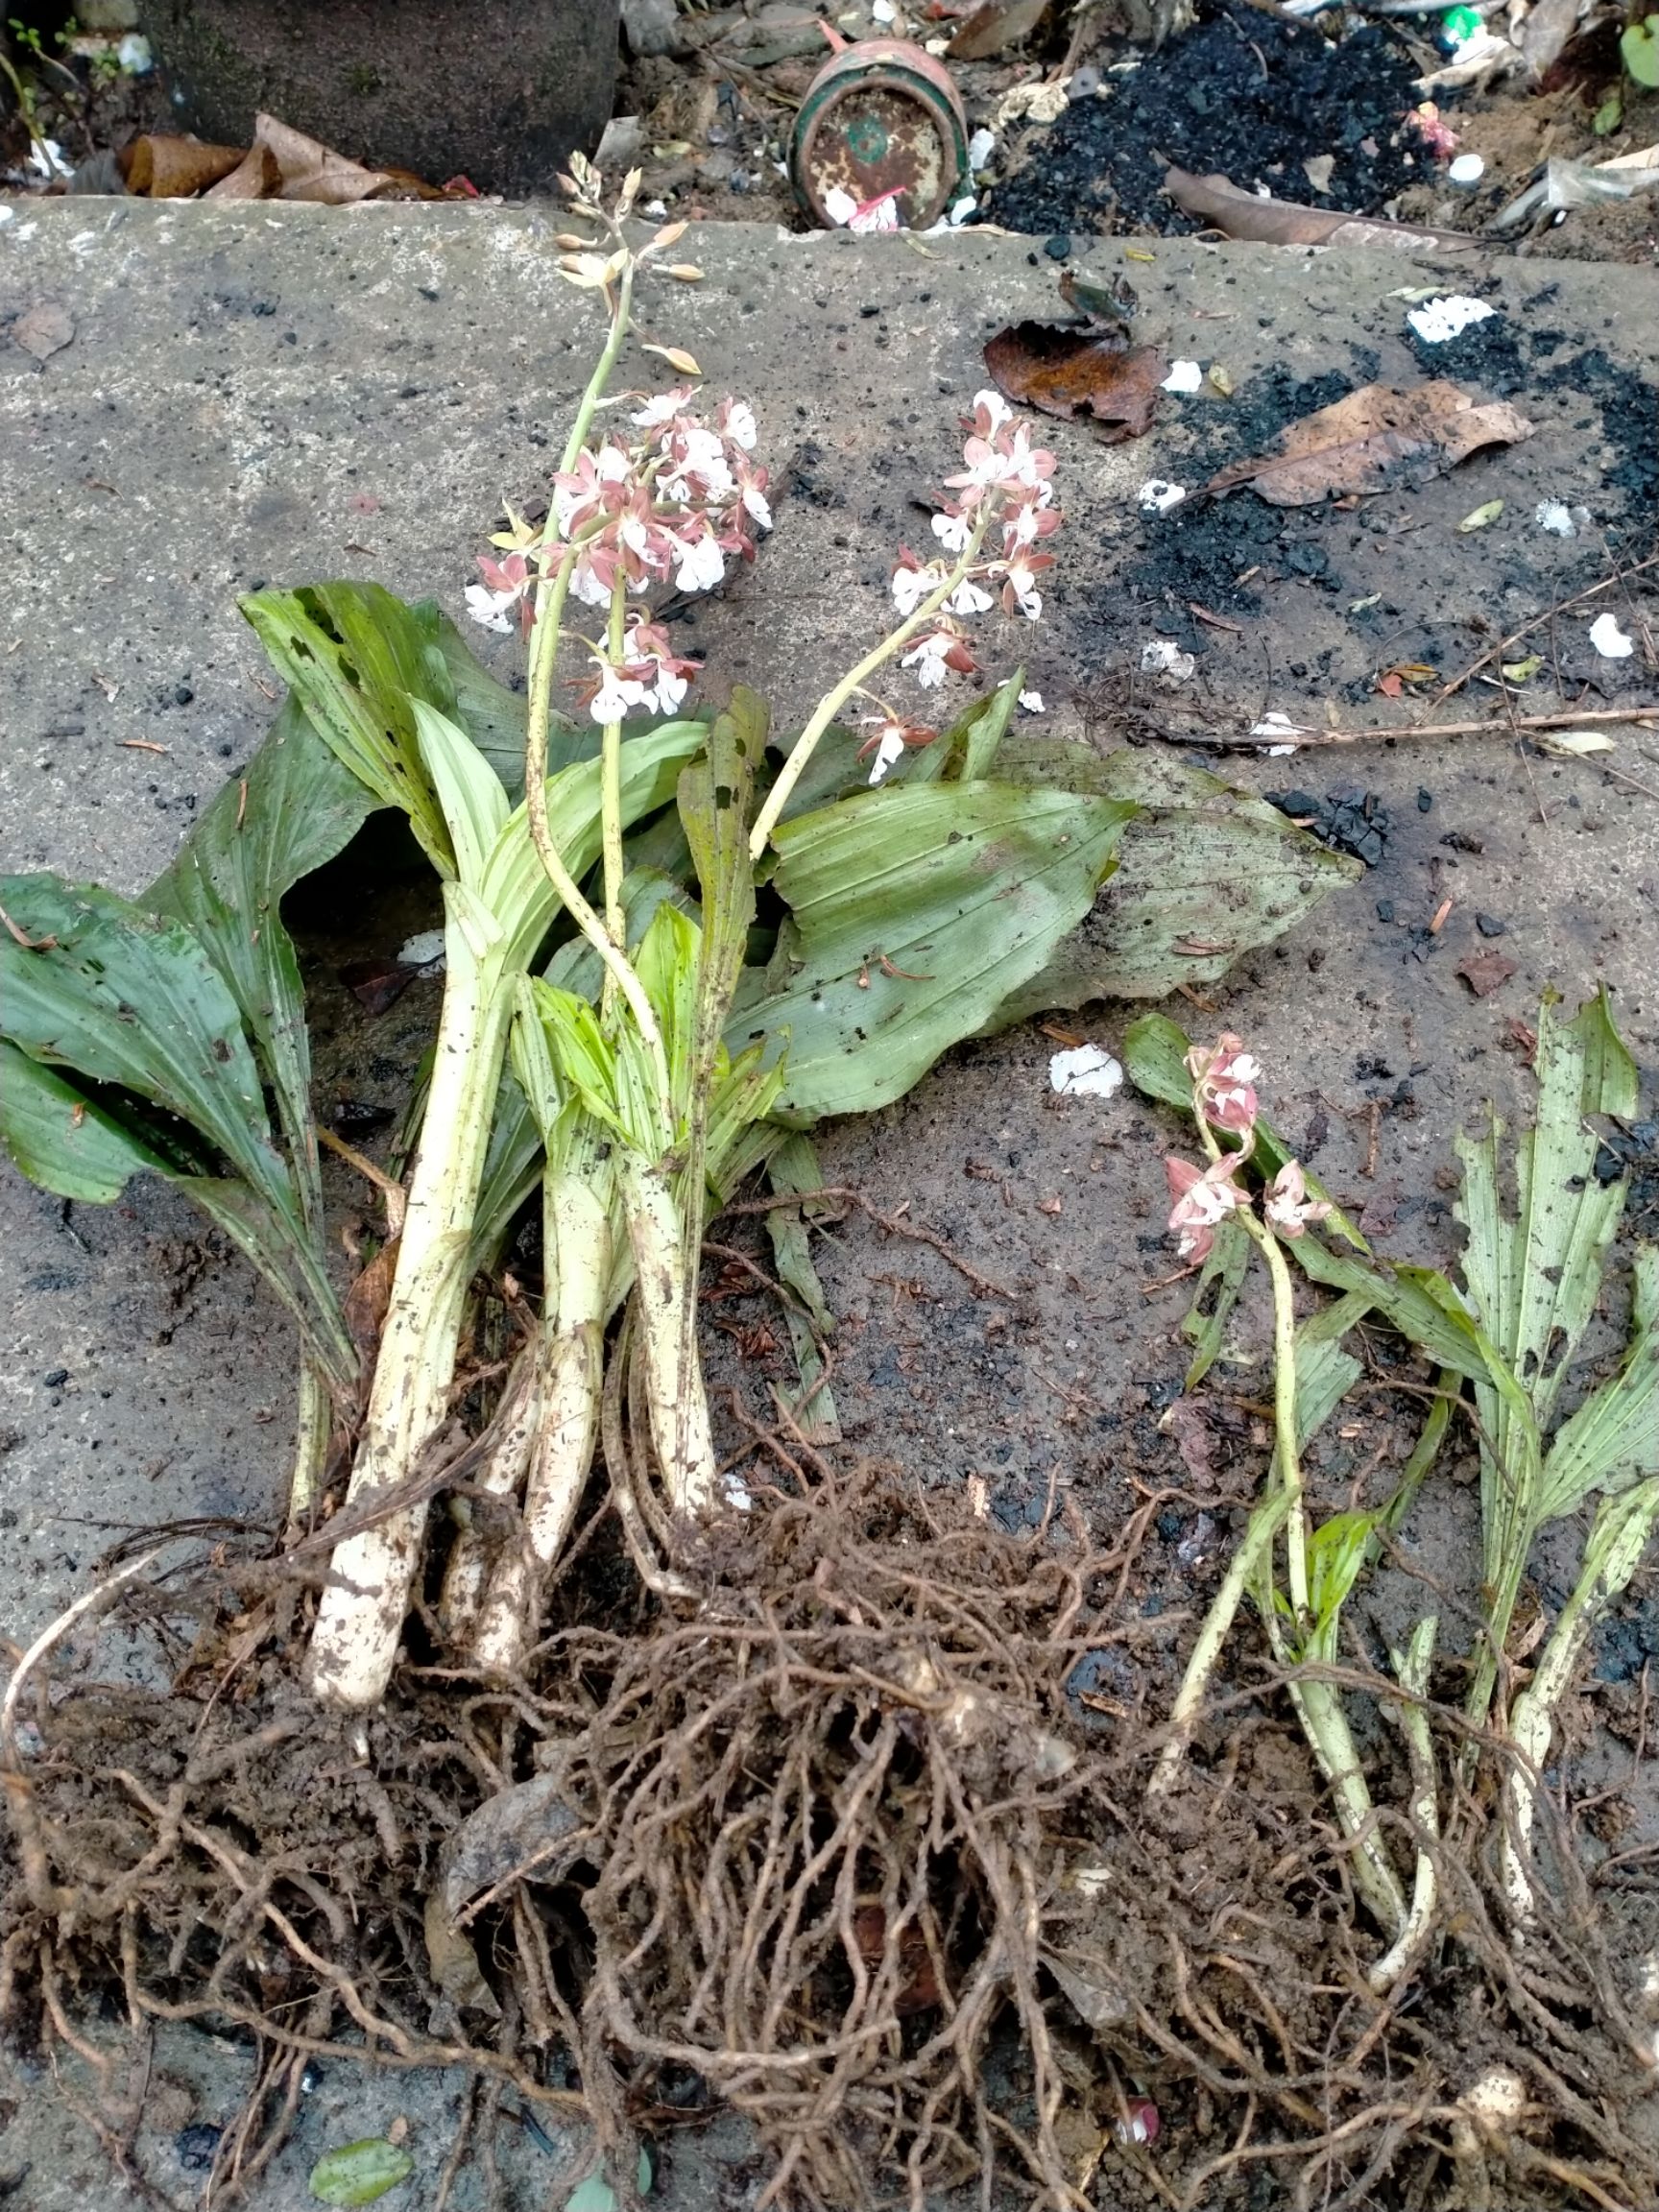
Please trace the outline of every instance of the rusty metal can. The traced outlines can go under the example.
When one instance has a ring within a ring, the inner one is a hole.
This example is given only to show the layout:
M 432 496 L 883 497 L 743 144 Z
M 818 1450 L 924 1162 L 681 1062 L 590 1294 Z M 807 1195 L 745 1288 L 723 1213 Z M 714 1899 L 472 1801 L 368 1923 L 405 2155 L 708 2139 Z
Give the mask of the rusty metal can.
M 833 228 L 828 198 L 842 193 L 860 206 L 893 194 L 900 224 L 922 230 L 940 220 L 968 171 L 966 116 L 956 85 L 938 60 L 912 42 L 896 38 L 876 38 L 842 47 L 819 72 L 801 104 L 791 146 L 791 172 L 797 197 L 818 223 Z

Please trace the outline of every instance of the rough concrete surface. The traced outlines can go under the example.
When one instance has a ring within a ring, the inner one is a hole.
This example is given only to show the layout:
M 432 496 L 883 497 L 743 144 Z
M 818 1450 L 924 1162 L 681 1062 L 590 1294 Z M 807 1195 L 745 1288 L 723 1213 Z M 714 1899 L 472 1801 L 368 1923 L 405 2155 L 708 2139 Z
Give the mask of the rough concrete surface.
M 274 687 L 233 599 L 253 583 L 363 574 L 454 612 L 497 504 L 541 485 L 590 357 L 595 311 L 557 276 L 550 219 L 485 208 L 226 208 L 70 202 L 20 207 L 0 237 L 0 863 L 141 887 L 270 719 Z M 1051 426 L 1068 527 L 1042 627 L 985 625 L 988 674 L 1024 651 L 1053 731 L 1111 743 L 1162 723 L 1192 749 L 1274 709 L 1314 728 L 1409 718 L 1371 679 L 1404 661 L 1454 672 L 1524 619 L 1650 550 L 1659 278 L 1511 258 L 1444 277 L 1405 256 L 1330 255 L 1158 239 L 1091 251 L 1089 275 L 1127 274 L 1140 295 L 1140 333 L 1225 374 L 1234 397 L 1166 397 L 1151 436 L 1110 446 L 1085 427 Z M 1612 763 L 1524 757 L 1507 733 L 1224 759 L 1242 785 L 1377 792 L 1393 824 L 1380 866 L 1184 1016 L 1239 1029 L 1263 1057 L 1273 1109 L 1342 1198 L 1401 1255 L 1447 1262 L 1455 1247 L 1439 1168 L 1486 1096 L 1525 1097 L 1510 1027 L 1551 983 L 1573 1003 L 1604 977 L 1638 1060 L 1659 1064 L 1659 733 L 1622 728 Z M 959 1052 L 897 1109 L 825 1138 L 826 1170 L 944 1232 L 1015 1297 L 976 1302 L 934 1256 L 849 1227 L 820 1262 L 842 1325 L 835 1387 L 849 1439 L 943 1479 L 982 1473 L 1011 1523 L 1039 1503 L 1055 1467 L 1092 1512 L 1118 1511 L 1127 1456 L 1174 1453 L 1146 1421 L 1180 1377 L 1170 1335 L 1187 1303 L 1160 1241 L 1167 1127 L 1140 1106 L 1055 1100 L 1046 1079 L 1051 1042 L 1032 1026 Z M 781 493 L 762 557 L 680 632 L 724 685 L 756 683 L 786 728 L 878 633 L 895 544 L 928 542 L 924 507 L 955 456 L 955 415 L 983 378 L 978 349 L 1002 322 L 1057 313 L 1054 266 L 1024 238 L 805 239 L 734 226 L 686 240 L 708 281 L 646 296 L 646 334 L 690 348 L 711 387 L 752 397 Z M 140 1185 L 109 1213 L 63 1207 L 0 1171 L 0 1573 L 6 1634 L 26 1637 L 81 1587 L 88 1563 L 121 1527 L 188 1514 L 271 1515 L 288 1444 L 289 1333 L 259 1288 L 167 1191 Z M 1514 401 L 1535 435 L 1353 512 L 1280 513 L 1249 494 L 1145 517 L 1134 495 L 1151 476 L 1195 485 L 1349 382 L 1406 381 L 1429 370 Z M 1590 704 L 1659 700 L 1652 596 L 1636 581 L 1532 638 Z M 19 2083 L 25 2115 L 0 2135 L 0 2177 L 29 2157 L 29 2207 L 122 2200 L 90 2146 L 61 2157 L 23 2130 L 39 2093 Z M 359 1096 L 397 1098 L 432 1009 L 416 992 L 392 1026 L 330 1043 L 329 1079 Z M 306 2121 L 255 2203 L 297 2205 L 307 2158 L 398 2109 L 395 2080 Z M 1502 310 L 1478 346 L 1436 362 L 1407 341 L 1406 290 L 1472 292 Z M 45 300 L 68 309 L 74 340 L 42 364 L 6 338 L 22 312 Z M 1484 944 L 1475 914 L 1500 922 L 1515 976 L 1479 1000 L 1455 969 Z M 1130 673 L 1157 636 L 1200 652 L 1199 672 L 1176 694 Z M 1586 615 L 1611 605 L 1639 641 L 1631 661 L 1599 661 Z M 330 964 L 357 917 L 314 931 L 306 952 L 331 1024 Z M 441 2164 L 453 2092 L 427 2088 L 418 2132 Z M 409 916 L 374 911 L 353 949 L 393 950 Z M 1536 527 L 1542 499 L 1588 510 L 1572 541 Z M 1419 1531 L 1431 1556 L 1468 1540 L 1455 1510 Z M 1112 1005 L 1066 1023 L 1109 1044 L 1128 1015 Z M 189 2115 L 224 2119 L 232 2066 Z M 1409 932 L 1455 902 L 1425 960 Z M 1502 497 L 1499 520 L 1463 535 L 1456 522 Z M 720 1380 L 759 1382 L 733 1354 Z M 504 675 L 516 646 L 485 640 Z

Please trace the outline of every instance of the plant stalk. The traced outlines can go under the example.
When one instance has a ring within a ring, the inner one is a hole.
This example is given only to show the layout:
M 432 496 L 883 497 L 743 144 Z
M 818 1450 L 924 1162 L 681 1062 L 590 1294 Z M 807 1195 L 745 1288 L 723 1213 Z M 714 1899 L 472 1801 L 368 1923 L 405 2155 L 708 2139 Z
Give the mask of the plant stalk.
M 750 857 L 757 862 L 795 787 L 824 734 L 847 702 L 914 636 L 936 615 L 967 575 L 978 554 L 991 518 L 989 510 L 983 512 L 957 564 L 941 585 L 820 701 L 797 739 L 756 819 L 750 835 Z
M 649 1425 L 674 1512 L 692 1516 L 712 1507 L 718 1496 L 718 1478 L 697 1342 L 694 1301 L 686 1297 L 689 1261 L 680 1213 L 666 1175 L 627 1149 L 618 1164 L 636 1271 L 636 1303 L 648 1396 Z
M 1429 1937 L 1438 1887 L 1432 1848 L 1439 1841 L 1438 1783 L 1431 1734 L 1425 1706 L 1438 1617 L 1428 1615 L 1416 1623 L 1405 1654 L 1391 1648 L 1391 1661 L 1405 1695 L 1396 1708 L 1407 1745 L 1412 1779 L 1410 1815 L 1419 1838 L 1412 1895 L 1405 1925 L 1390 1951 L 1371 1968 L 1367 1978 L 1372 1990 L 1382 1996 L 1398 1984 Z
M 394 1285 L 349 1499 L 354 1503 L 415 1474 L 446 1420 L 468 1286 L 472 1227 L 514 1003 L 503 971 L 502 942 L 493 921 L 459 885 L 446 884 L 445 981 L 429 1097 L 413 1170 Z M 397 1511 L 335 1547 L 330 1582 L 323 1593 L 307 1663 L 309 1684 L 320 1702 L 344 1710 L 371 1708 L 383 1695 L 396 1657 L 427 1514 L 424 1503 Z

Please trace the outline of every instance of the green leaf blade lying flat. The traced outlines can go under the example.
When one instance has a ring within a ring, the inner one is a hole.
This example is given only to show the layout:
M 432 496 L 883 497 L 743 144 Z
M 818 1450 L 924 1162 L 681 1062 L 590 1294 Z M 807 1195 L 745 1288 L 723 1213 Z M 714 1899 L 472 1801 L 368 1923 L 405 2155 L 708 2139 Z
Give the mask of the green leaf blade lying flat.
M 30 1057 L 8 1039 L 0 1038 L 0 1140 L 19 1171 L 39 1188 L 78 1202 L 107 1204 L 116 1200 L 133 1175 L 147 1171 L 171 1172 L 170 1163 L 57 1070 Z
M 831 1114 L 870 1111 L 903 1094 L 946 1049 L 975 1031 L 1050 959 L 1061 938 L 1088 912 L 1134 807 L 1126 803 L 998 783 L 941 783 L 871 792 L 778 827 L 775 884 L 792 914 L 769 974 L 772 990 L 738 1006 L 727 1030 L 733 1052 L 763 1034 L 787 1032 L 787 1061 L 776 1118 L 799 1126 Z
M 1272 808 L 1202 771 L 1127 746 L 1103 757 L 1083 744 L 1018 733 L 1005 739 L 998 754 L 998 774 L 1015 781 L 1132 802 L 1141 809 L 1119 847 L 1118 867 L 1100 901 L 1042 974 L 1000 1010 L 997 1026 L 1099 998 L 1164 998 L 1178 988 L 1217 980 L 1244 954 L 1281 937 L 1333 892 L 1359 879 L 1363 865 L 1325 848 Z
M 122 1157 L 121 1132 L 143 1166 L 168 1176 L 227 1229 L 297 1319 L 331 1382 L 344 1393 L 354 1383 L 355 1360 L 301 1196 L 272 1139 L 259 1074 L 230 989 L 189 928 L 98 888 L 69 886 L 47 875 L 0 880 L 0 902 L 34 947 L 0 935 L 0 1018 L 11 1047 L 48 1069 L 64 1069 L 56 1097 L 36 1079 L 12 1089 L 0 1124 L 21 1166 L 26 1150 L 49 1189 L 96 1182 L 105 1196 Z M 86 1108 L 78 1125 L 53 1127 L 43 1114 L 60 1111 L 65 1090 Z M 76 1145 L 88 1121 L 94 1124 L 99 1162 L 92 1173 Z

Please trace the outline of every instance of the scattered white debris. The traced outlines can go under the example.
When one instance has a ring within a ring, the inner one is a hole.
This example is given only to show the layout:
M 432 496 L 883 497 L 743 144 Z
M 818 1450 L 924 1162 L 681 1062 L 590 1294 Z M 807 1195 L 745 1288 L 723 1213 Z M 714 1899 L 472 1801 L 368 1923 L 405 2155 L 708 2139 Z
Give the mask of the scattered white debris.
M 1537 527 L 1548 534 L 1570 540 L 1578 536 L 1578 521 L 1574 512 L 1565 502 L 1558 499 L 1546 499 L 1538 503 L 1534 510 L 1533 519 Z
M 1195 394 L 1202 387 L 1203 372 L 1198 362 L 1188 360 L 1175 360 L 1161 388 L 1178 395 Z
M 1460 186 L 1469 187 L 1477 183 L 1484 174 L 1485 164 L 1483 158 L 1476 153 L 1457 155 L 1450 163 L 1447 174 L 1450 181 Z
M 1088 1045 L 1057 1052 L 1051 1058 L 1049 1066 L 1050 1088 L 1061 1095 L 1110 1098 L 1119 1091 L 1124 1079 L 1124 1070 L 1116 1058 L 1099 1046 Z
M 1576 757 L 1616 750 L 1615 741 L 1602 731 L 1539 731 L 1534 733 L 1535 741 L 1543 751 L 1564 757 Z
M 413 934 L 399 949 L 397 959 L 402 965 L 435 973 L 443 967 L 445 949 L 445 933 L 442 927 Z
M 953 203 L 948 212 L 946 220 L 950 228 L 959 228 L 976 208 L 977 201 L 974 195 L 970 194 Z
M 121 38 L 116 50 L 117 60 L 123 71 L 133 76 L 148 75 L 154 67 L 154 59 L 148 39 L 138 33 L 130 33 Z
M 1138 499 L 1142 511 L 1149 513 L 1166 513 L 1183 501 L 1188 494 L 1185 488 L 1170 481 L 1154 478 L 1146 481 L 1140 489 Z
M 1299 740 L 1309 734 L 1308 730 L 1294 724 L 1283 711 L 1273 710 L 1253 726 L 1249 733 L 1252 738 L 1268 741 L 1279 751 L 1287 752 L 1294 751 Z
M 1054 122 L 1069 104 L 1068 88 L 1071 80 L 1068 77 L 1053 83 L 1037 83 L 1016 86 L 1003 95 L 995 113 L 994 122 L 998 130 L 1005 130 L 1011 122 L 1023 118 L 1042 124 Z
M 1263 757 L 1286 757 L 1293 755 L 1300 749 L 1296 743 L 1284 743 L 1266 746 L 1263 750 Z
M 14 211 L 10 205 L 0 204 L 0 227 L 12 222 L 16 219 Z
M 58 141 L 48 138 L 41 138 L 32 142 L 27 160 L 27 168 L 49 182 L 59 178 L 69 178 L 73 173 L 73 167 L 64 157 Z
M 1041 692 L 1035 689 L 1027 689 L 1018 694 L 1018 706 L 1025 711 L 1040 714 L 1046 711 L 1046 706 Z
M 1329 193 L 1334 165 L 1334 156 L 1328 154 L 1305 159 L 1302 166 L 1312 189 L 1322 196 Z
M 1611 659 L 1630 658 L 1634 651 L 1633 641 L 1620 627 L 1617 617 L 1610 613 L 1604 613 L 1597 618 L 1590 631 L 1590 641 L 1600 656 Z
M 830 186 L 823 195 L 824 211 L 837 227 L 847 226 L 859 204 L 850 193 L 840 186 Z
M 1489 303 L 1466 297 L 1455 295 L 1435 298 L 1421 307 L 1410 310 L 1407 318 L 1409 325 L 1426 343 L 1442 343 L 1458 335 L 1466 328 L 1493 315 L 1496 311 Z
M 981 127 L 974 132 L 968 144 L 968 162 L 970 170 L 976 174 L 985 168 L 994 153 L 997 142 L 996 135 L 991 130 Z
M 868 780 L 871 786 L 878 785 L 890 770 L 903 755 L 905 748 L 903 735 L 898 729 L 890 727 L 884 731 L 879 738 Z
M 665 221 L 667 214 L 666 203 L 660 199 L 645 203 L 640 213 L 647 219 L 659 222 Z
M 1173 639 L 1161 638 L 1148 641 L 1142 648 L 1140 665 L 1142 673 L 1163 676 L 1171 686 L 1179 685 L 1193 674 L 1196 664 L 1194 656 L 1182 650 Z
M 875 21 L 883 25 L 891 25 L 895 20 L 897 11 L 893 0 L 872 0 L 871 12 Z

